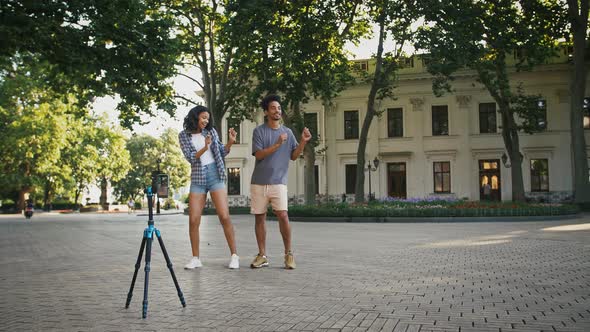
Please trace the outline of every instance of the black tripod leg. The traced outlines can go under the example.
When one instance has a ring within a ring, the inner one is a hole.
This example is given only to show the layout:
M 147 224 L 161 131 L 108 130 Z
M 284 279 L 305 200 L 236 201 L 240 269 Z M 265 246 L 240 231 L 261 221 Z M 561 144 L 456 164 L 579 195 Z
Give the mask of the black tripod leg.
M 178 296 L 183 307 L 186 307 L 186 304 L 184 298 L 173 269 L 173 265 L 169 257 L 164 244 L 163 240 L 159 231 L 157 231 L 156 234 L 167 264 L 167 266 L 172 276 L 173 280 L 174 283 L 177 290 Z
M 149 279 L 149 275 L 151 264 L 151 253 L 153 237 L 153 233 L 152 236 L 147 239 L 146 251 L 145 264 L 145 270 L 144 291 L 143 308 L 142 313 L 142 317 L 145 318 L 147 317 L 148 297 Z
M 126 302 L 125 308 L 128 308 L 132 298 L 132 294 L 136 280 L 138 272 L 139 269 L 141 264 L 141 260 L 146 241 L 146 237 L 143 237 L 140 248 L 137 260 L 135 265 L 135 269 L 130 288 L 128 294 Z

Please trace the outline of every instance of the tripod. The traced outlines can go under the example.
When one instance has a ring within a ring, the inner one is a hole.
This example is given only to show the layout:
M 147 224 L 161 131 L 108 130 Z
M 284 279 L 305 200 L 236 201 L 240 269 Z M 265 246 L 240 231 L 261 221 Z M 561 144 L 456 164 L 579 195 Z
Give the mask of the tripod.
M 138 257 L 135 265 L 135 269 L 130 288 L 127 297 L 125 308 L 128 308 L 131 301 L 133 290 L 138 272 L 141 265 L 141 259 L 143 254 L 144 248 L 146 248 L 145 263 L 145 272 L 144 291 L 142 315 L 143 319 L 147 317 L 148 298 L 149 279 L 149 275 L 151 263 L 151 253 L 153 237 L 155 233 L 163 253 L 173 280 L 181 303 L 183 307 L 187 307 L 181 290 L 174 272 L 172 263 L 168 255 L 159 230 L 154 227 L 153 210 L 153 203 L 152 199 L 154 195 L 152 191 L 152 187 L 148 187 L 146 191 L 148 199 L 148 209 L 149 213 L 148 226 L 144 231 Z

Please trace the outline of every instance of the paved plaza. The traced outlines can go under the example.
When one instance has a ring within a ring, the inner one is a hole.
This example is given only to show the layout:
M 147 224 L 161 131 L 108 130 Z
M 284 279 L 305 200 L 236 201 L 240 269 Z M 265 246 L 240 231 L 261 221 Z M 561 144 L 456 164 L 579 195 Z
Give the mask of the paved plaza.
M 257 252 L 252 216 L 232 216 L 236 227 L 241 266 L 239 270 L 228 270 L 229 253 L 217 217 L 206 216 L 201 225 L 201 255 L 204 267 L 193 272 L 182 269 L 190 255 L 186 215 L 162 215 L 156 217 L 156 226 L 161 232 L 187 303 L 186 309 L 182 307 L 159 246 L 154 242 L 147 320 L 141 318 L 144 274 L 143 261 L 129 310 L 124 307 L 147 217 L 123 214 L 39 214 L 30 221 L 15 215 L 0 215 L 0 330 L 11 331 L 286 331 L 590 331 L 590 215 L 567 220 L 515 222 L 395 223 L 292 223 L 296 270 L 283 270 L 282 243 L 276 222 L 269 221 L 267 242 L 270 267 L 257 270 L 249 269 L 249 263 Z

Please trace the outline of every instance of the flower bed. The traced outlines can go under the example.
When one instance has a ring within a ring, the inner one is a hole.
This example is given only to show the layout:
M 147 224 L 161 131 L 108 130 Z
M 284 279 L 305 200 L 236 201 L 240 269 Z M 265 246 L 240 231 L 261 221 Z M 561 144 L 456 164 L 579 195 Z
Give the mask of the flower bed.
M 298 205 L 289 207 L 289 215 L 295 217 L 490 217 L 513 216 L 544 216 L 567 215 L 579 213 L 579 209 L 576 205 L 562 204 L 538 204 L 507 202 L 490 202 L 449 199 L 421 198 L 401 199 L 387 198 L 382 200 L 369 203 L 354 204 L 334 203 L 315 206 Z

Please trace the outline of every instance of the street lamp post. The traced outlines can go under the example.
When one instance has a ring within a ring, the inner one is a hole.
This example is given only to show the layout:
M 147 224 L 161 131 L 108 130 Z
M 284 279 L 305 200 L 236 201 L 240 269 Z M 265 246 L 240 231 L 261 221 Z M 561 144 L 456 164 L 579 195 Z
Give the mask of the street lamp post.
M 157 203 L 156 204 L 156 213 L 159 214 L 160 214 L 160 205 L 159 196 L 156 196 Z M 159 175 L 161 173 L 160 168 L 161 159 L 159 157 L 157 160 L 157 174 Z
M 380 161 L 379 160 L 376 156 L 373 161 L 373 165 L 371 165 L 371 161 L 368 161 L 367 168 L 367 169 L 369 173 L 369 201 L 375 200 L 374 199 L 374 197 L 372 193 L 371 184 L 371 173 L 372 171 L 376 171 Z

